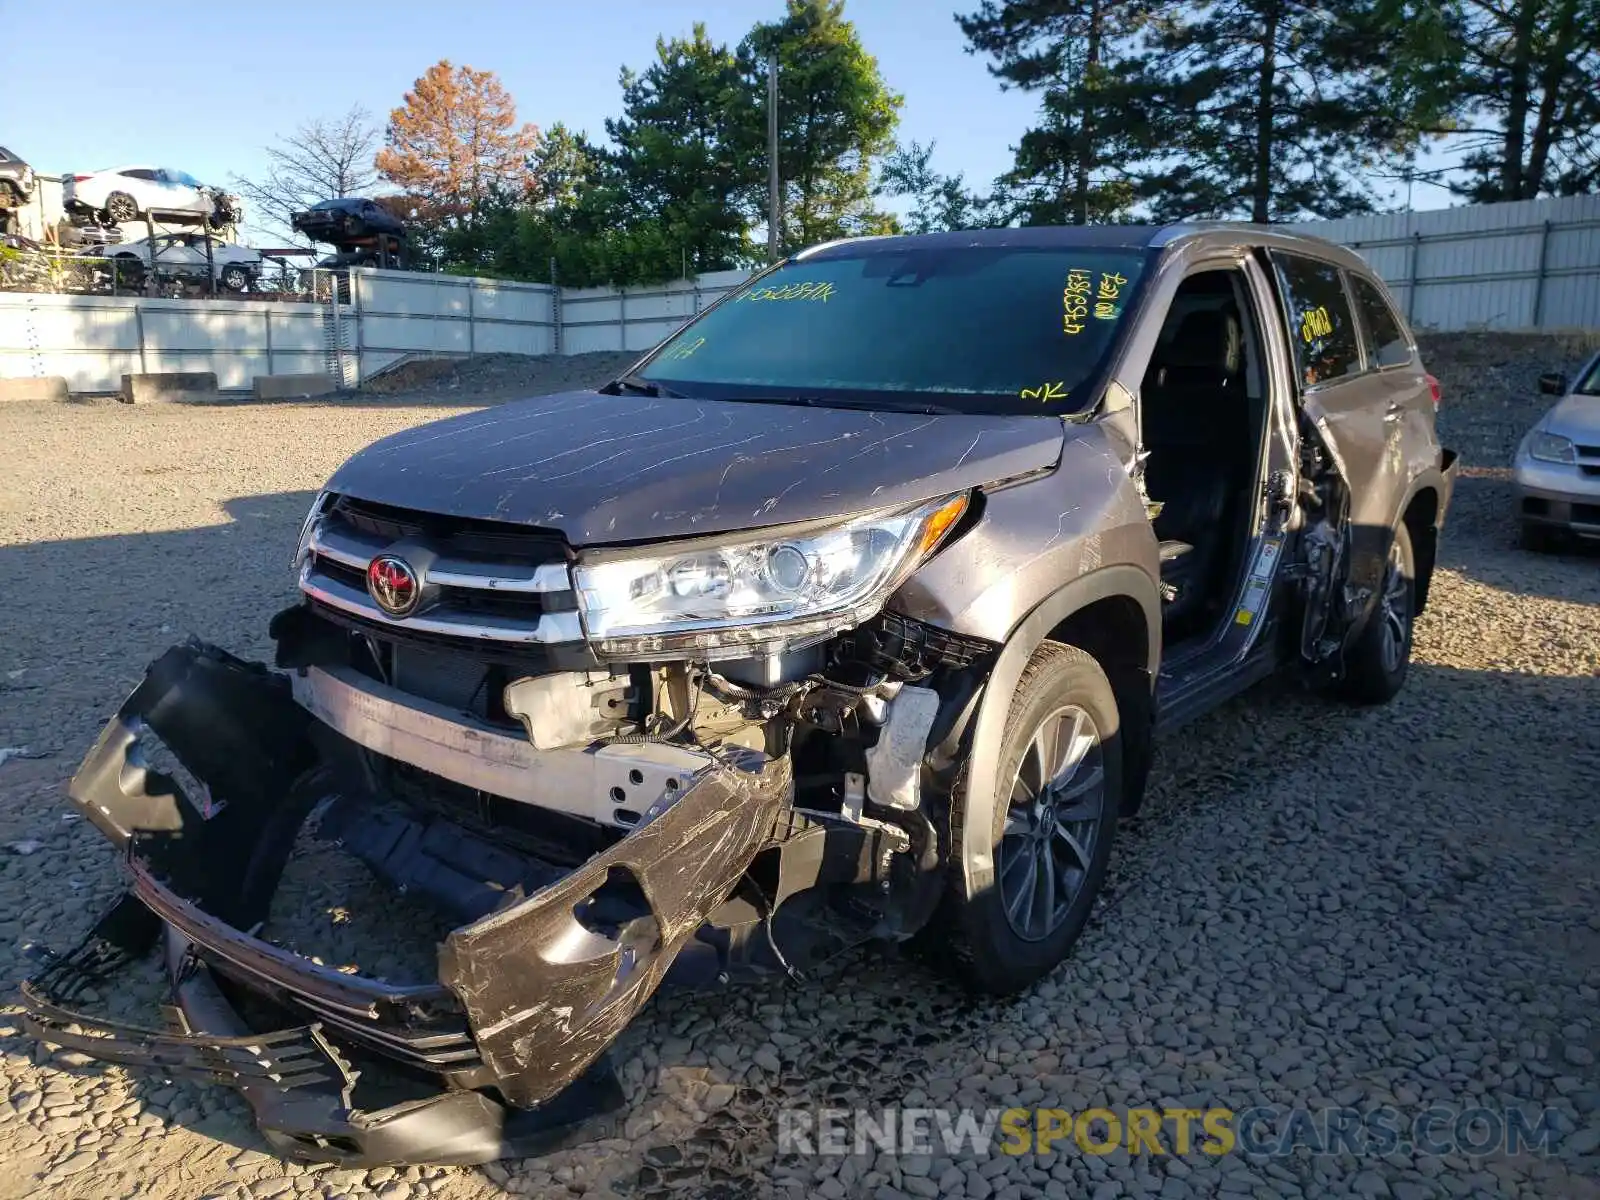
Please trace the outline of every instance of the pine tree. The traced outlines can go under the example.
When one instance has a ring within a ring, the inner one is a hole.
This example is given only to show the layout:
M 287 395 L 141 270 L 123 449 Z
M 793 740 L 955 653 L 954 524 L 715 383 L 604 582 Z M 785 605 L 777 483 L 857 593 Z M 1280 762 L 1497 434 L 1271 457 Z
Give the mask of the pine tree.
M 623 115 L 605 124 L 616 149 L 611 161 L 626 205 L 626 218 L 632 227 L 653 226 L 671 263 L 655 263 L 654 274 L 720 270 L 750 264 L 753 252 L 748 235 L 749 221 L 739 202 L 762 174 L 761 161 L 752 161 L 741 138 L 750 105 L 733 52 L 711 41 L 703 24 L 696 24 L 688 38 L 657 39 L 655 61 L 641 73 L 622 69 Z
M 747 190 L 746 211 L 763 222 L 767 207 L 767 58 L 775 53 L 779 61 L 779 162 L 784 201 L 782 246 L 791 249 L 839 237 L 890 231 L 894 220 L 874 208 L 874 167 L 892 149 L 902 97 L 886 88 L 875 59 L 865 49 L 853 24 L 844 18 L 844 0 L 788 0 L 784 19 L 754 27 L 739 46 L 738 59 L 747 97 L 742 135 L 746 160 L 760 164 L 760 179 Z
M 991 57 L 990 72 L 1006 87 L 1041 93 L 1040 123 L 1026 131 L 1014 150 L 1015 166 L 998 181 L 1012 218 L 1026 224 L 1077 224 L 1112 219 L 1124 212 L 1134 196 L 1127 167 L 1145 158 L 1154 147 L 1157 130 L 1143 91 L 1128 82 L 1139 70 L 1139 36 L 1160 6 L 1148 0 L 986 0 L 976 13 L 955 16 L 973 51 Z
M 1144 173 L 1139 192 L 1155 219 L 1245 217 L 1256 222 L 1335 217 L 1372 209 L 1374 195 L 1365 180 L 1382 156 L 1407 139 L 1408 119 L 1382 103 L 1393 91 L 1372 34 L 1380 29 L 1366 4 L 1353 0 L 1336 7 L 1299 0 L 1208 0 L 1155 22 L 1142 77 L 1153 106 L 1167 114 L 1169 157 Z
M 1444 53 L 1459 69 L 1456 86 L 1466 125 L 1456 128 L 1450 143 L 1466 152 L 1462 164 L 1470 174 L 1452 189 L 1476 202 L 1525 200 L 1544 194 L 1580 194 L 1600 189 L 1600 0 L 1439 0 L 1440 19 L 1454 34 Z

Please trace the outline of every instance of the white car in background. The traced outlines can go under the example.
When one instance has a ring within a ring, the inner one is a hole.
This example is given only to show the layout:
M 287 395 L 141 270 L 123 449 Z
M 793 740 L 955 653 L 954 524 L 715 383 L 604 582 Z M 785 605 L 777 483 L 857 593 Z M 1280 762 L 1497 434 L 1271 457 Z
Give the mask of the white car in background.
M 181 171 L 142 165 L 114 167 L 89 174 L 75 174 L 63 178 L 63 206 L 68 212 L 90 214 L 112 225 L 135 221 L 148 213 L 178 214 L 218 226 L 236 222 L 240 214 L 237 199 Z
M 205 280 L 207 273 L 206 237 L 199 233 L 159 234 L 156 239 L 155 264 L 160 275 L 177 278 Z M 250 291 L 262 268 L 262 257 L 256 249 L 211 239 L 211 262 L 218 287 L 231 292 Z M 92 245 L 77 252 L 80 256 L 106 258 L 113 264 L 120 284 L 138 289 L 151 265 L 151 240 L 147 237 L 114 245 Z
M 1551 549 L 1565 534 L 1600 541 L 1600 354 L 1594 355 L 1571 380 L 1559 372 L 1546 373 L 1538 379 L 1541 393 L 1561 400 L 1541 416 L 1520 443 L 1513 462 L 1513 480 L 1524 547 L 1535 550 Z

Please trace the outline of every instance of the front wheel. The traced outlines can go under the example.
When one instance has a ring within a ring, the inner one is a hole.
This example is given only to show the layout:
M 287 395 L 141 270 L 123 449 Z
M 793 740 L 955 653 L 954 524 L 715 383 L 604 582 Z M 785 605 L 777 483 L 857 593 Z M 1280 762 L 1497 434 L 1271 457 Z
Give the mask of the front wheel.
M 1047 641 L 1033 654 L 1013 697 L 1000 757 L 998 802 L 988 830 L 993 860 L 993 883 L 976 895 L 968 895 L 960 854 L 965 821 L 969 818 L 964 770 L 953 799 L 951 884 L 941 919 L 957 972 L 975 991 L 1005 995 L 1023 990 L 1064 960 L 1082 931 L 1104 879 L 1122 796 L 1123 763 L 1118 710 L 1111 684 L 1095 659 L 1077 647 Z
M 1377 704 L 1386 702 L 1399 692 L 1407 676 L 1412 646 L 1415 609 L 1415 560 L 1407 526 L 1402 521 L 1393 532 L 1377 605 L 1365 628 L 1347 656 L 1347 672 L 1341 688 L 1345 698 L 1357 704 Z
M 246 268 L 236 265 L 230 265 L 223 268 L 220 274 L 220 283 L 225 290 L 237 293 L 242 293 L 248 290 L 250 285 L 250 274 Z
M 107 198 L 105 211 L 110 223 L 118 225 L 136 220 L 139 215 L 138 205 L 130 195 L 120 192 L 113 192 Z

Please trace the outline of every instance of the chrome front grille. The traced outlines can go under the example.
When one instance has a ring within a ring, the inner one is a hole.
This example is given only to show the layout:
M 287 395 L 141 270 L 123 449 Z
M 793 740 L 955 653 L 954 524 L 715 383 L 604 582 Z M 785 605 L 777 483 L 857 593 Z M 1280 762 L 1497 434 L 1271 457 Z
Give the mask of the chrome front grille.
M 384 627 L 468 640 L 541 645 L 582 642 L 583 634 L 569 572 L 565 545 L 557 533 L 491 522 L 456 519 L 338 497 L 313 524 L 299 578 L 300 590 L 316 604 Z M 366 589 L 366 571 L 373 558 L 388 552 L 405 556 L 407 549 L 424 549 L 414 567 L 427 600 L 416 612 L 400 619 L 380 609 Z

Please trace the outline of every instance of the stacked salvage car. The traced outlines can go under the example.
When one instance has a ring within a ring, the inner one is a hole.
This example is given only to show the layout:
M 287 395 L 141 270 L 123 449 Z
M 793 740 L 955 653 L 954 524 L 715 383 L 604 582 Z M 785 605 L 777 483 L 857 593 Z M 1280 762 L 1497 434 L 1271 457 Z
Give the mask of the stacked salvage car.
M 406 227 L 388 208 L 370 198 L 356 197 L 338 197 L 319 202 L 307 210 L 293 214 L 290 220 L 293 229 L 313 241 L 334 246 L 335 253 L 324 257 L 315 265 L 320 269 L 342 269 L 354 266 L 390 267 L 406 268 L 410 259 Z

